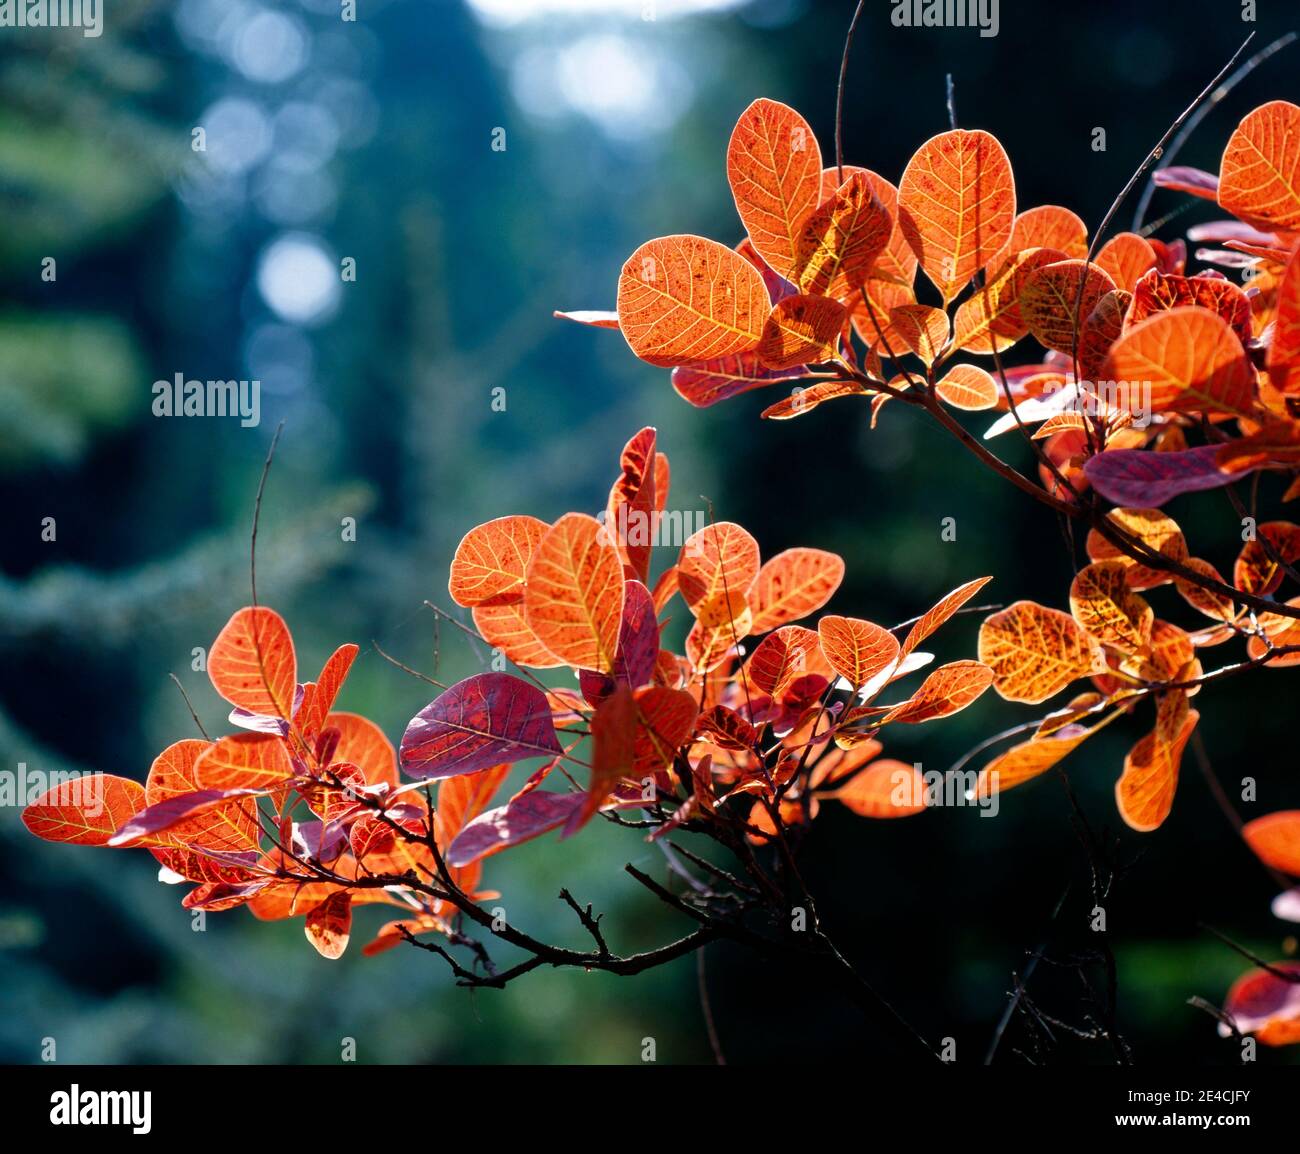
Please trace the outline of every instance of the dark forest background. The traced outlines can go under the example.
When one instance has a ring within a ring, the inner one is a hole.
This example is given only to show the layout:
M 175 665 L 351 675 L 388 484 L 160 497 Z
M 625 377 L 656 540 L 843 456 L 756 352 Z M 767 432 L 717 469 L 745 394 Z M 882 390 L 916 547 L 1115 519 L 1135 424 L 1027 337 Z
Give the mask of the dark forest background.
M 571 5 L 520 0 L 362 0 L 357 23 L 340 22 L 335 0 L 119 0 L 108 5 L 105 36 L 0 30 L 0 744 L 5 770 L 101 769 L 143 778 L 154 753 L 193 728 L 168 672 L 182 678 L 208 728 L 221 728 L 224 709 L 190 658 L 247 599 L 247 529 L 257 477 L 276 423 L 286 423 L 263 514 L 258 590 L 290 620 L 303 667 L 314 668 L 341 641 L 376 641 L 411 665 L 432 669 L 436 637 L 423 598 L 445 601 L 447 563 L 462 532 L 490 516 L 600 508 L 627 436 L 653 423 L 674 466 L 674 508 L 713 507 L 754 532 L 768 556 L 796 543 L 838 550 L 849 564 L 835 610 L 891 623 L 921 612 L 957 583 L 994 573 L 988 600 L 1065 602 L 1072 549 L 1052 517 L 976 466 L 915 412 L 887 406 L 876 431 L 845 401 L 785 424 L 760 422 L 761 392 L 697 413 L 615 336 L 553 321 L 552 308 L 612 308 L 620 263 L 642 239 L 680 231 L 738 240 L 723 154 L 737 114 L 758 95 L 799 107 L 832 157 L 836 74 L 851 4 L 780 0 L 659 5 L 649 22 L 638 4 Z M 692 959 L 636 979 L 540 970 L 502 993 L 459 991 L 438 959 L 410 949 L 364 960 L 356 949 L 382 917 L 363 909 L 347 957 L 325 963 L 304 942 L 300 922 L 259 924 L 243 911 L 213 917 L 199 934 L 148 856 L 50 846 L 28 837 L 13 808 L 0 810 L 0 1059 L 32 1062 L 49 1036 L 66 1062 L 337 1061 L 341 1036 L 357 1038 L 360 1061 L 637 1061 L 649 1035 L 662 1062 L 710 1060 Z M 895 29 L 885 0 L 869 2 L 855 44 L 845 103 L 844 156 L 896 180 L 915 147 L 946 126 L 945 73 L 953 73 L 960 124 L 994 131 L 1012 156 L 1020 205 L 1062 203 L 1095 225 L 1146 151 L 1252 29 L 1258 48 L 1300 22 L 1295 4 L 1263 0 L 1249 25 L 1237 0 L 1001 2 L 999 32 Z M 829 806 L 807 842 L 807 874 L 830 934 L 922 1032 L 957 1039 L 959 1061 L 981 1059 L 1028 951 L 1048 946 L 1029 993 L 1046 1014 L 1079 1024 L 1090 1000 L 1070 959 L 1097 946 L 1088 928 L 1090 866 L 1066 792 L 1052 775 L 1005 798 L 997 821 L 960 807 L 878 824 Z M 1108 729 L 1065 764 L 1095 842 L 1125 867 L 1106 906 L 1118 976 L 1118 1023 L 1139 1062 L 1233 1062 L 1236 1052 L 1188 997 L 1219 1001 L 1245 963 L 1197 924 L 1208 923 L 1270 958 L 1296 948 L 1268 911 L 1272 883 L 1229 829 L 1190 757 L 1171 820 L 1153 836 L 1128 832 L 1114 814 L 1113 784 L 1141 719 Z M 881 1059 L 893 1046 L 831 991 L 727 947 L 714 947 L 705 970 L 723 1048 L 732 1060 Z M 513 920 L 558 939 L 581 932 L 555 896 L 562 884 L 604 911 L 611 941 L 650 946 L 681 927 L 620 870 L 625 860 L 661 872 L 659 850 L 600 822 L 574 842 L 539 841 L 488 863 Z M 1258 776 L 1262 799 L 1245 816 L 1300 804 L 1292 737 L 1295 674 L 1267 672 L 1218 685 L 1198 698 L 1205 744 L 1223 781 Z M 153 418 L 150 385 L 175 375 L 262 380 L 262 424 Z M 1212 169 L 1236 120 L 1268 98 L 1300 99 L 1295 46 L 1268 62 L 1207 118 L 1180 161 Z M 990 695 L 960 717 L 890 745 L 891 754 L 943 769 L 982 738 L 1031 715 Z M 342 704 L 374 716 L 396 741 L 427 688 L 364 651 Z M 1239 546 L 1239 523 L 1221 492 L 1172 504 L 1199 554 L 1226 569 Z M 1111 1050 L 1056 1029 L 1057 1046 L 1036 1054 L 1017 1018 L 998 1060 L 1113 1061 Z M 445 681 L 477 671 L 481 656 L 444 631 L 439 659 Z M 978 619 L 962 617 L 940 637 L 940 659 L 973 655 Z M 1200 203 L 1161 231 L 1168 238 L 1214 211 Z M 356 543 L 339 540 L 342 517 L 358 519 Z M 940 542 L 942 517 L 956 517 L 957 542 Z M 191 151 L 193 127 L 206 128 L 207 153 Z M 357 260 L 356 283 L 337 277 L 345 257 Z M 41 281 L 44 257 L 57 258 L 57 282 Z M 45 516 L 57 518 L 57 541 L 40 540 Z M 1158 194 L 1156 217 L 1182 203 Z

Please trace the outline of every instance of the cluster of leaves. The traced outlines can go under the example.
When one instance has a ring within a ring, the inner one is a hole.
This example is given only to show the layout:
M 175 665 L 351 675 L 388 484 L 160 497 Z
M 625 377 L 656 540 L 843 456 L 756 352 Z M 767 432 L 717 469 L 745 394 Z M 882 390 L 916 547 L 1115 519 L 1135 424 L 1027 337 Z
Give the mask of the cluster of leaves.
M 149 849 L 161 863 L 164 880 L 197 882 L 182 901 L 188 909 L 221 910 L 245 904 L 262 919 L 304 915 L 307 937 L 325 957 L 338 957 L 347 945 L 354 902 L 383 902 L 408 915 L 383 927 L 366 953 L 427 932 L 459 938 L 455 916 L 494 894 L 478 890 L 482 859 L 559 827 L 567 838 L 600 813 L 641 809 L 652 840 L 681 828 L 733 845 L 762 843 L 812 819 L 822 800 L 834 799 L 868 818 L 902 817 L 924 809 L 926 788 L 915 768 L 880 757 L 878 733 L 890 724 L 918 724 L 961 711 L 990 686 L 994 671 L 977 661 L 956 661 L 937 668 L 908 698 L 890 705 L 875 704 L 886 687 L 934 660 L 917 648 L 984 585 L 987 578 L 960 587 L 915 621 L 890 629 L 853 617 L 822 615 L 813 628 L 796 624 L 824 607 L 841 583 L 845 565 L 837 555 L 812 548 L 792 548 L 762 563 L 756 540 L 736 523 L 718 522 L 693 533 L 650 587 L 651 562 L 669 487 L 669 464 L 648 427 L 627 442 L 604 519 L 570 512 L 551 524 L 523 514 L 495 519 L 467 532 L 453 558 L 448 589 L 455 603 L 471 610 L 475 634 L 524 673 L 484 672 L 450 686 L 410 721 L 397 752 L 372 721 L 333 708 L 358 648 L 347 644 L 330 656 L 317 680 L 300 684 L 291 632 L 276 612 L 258 605 L 239 610 L 214 641 L 208 673 L 241 732 L 214 741 L 183 739 L 159 754 L 144 785 L 113 775 L 62 784 L 23 811 L 28 829 L 47 840 Z M 679 598 L 693 619 L 680 654 L 665 647 L 662 628 Z M 504 804 L 492 804 L 513 765 L 533 758 L 542 763 Z M 571 669 L 579 688 L 545 686 L 531 670 Z M 562 790 L 540 788 L 548 778 L 566 782 Z
M 1136 831 L 1158 829 L 1172 807 L 1182 754 L 1199 718 L 1189 701 L 1211 680 L 1257 666 L 1278 668 L 1300 662 L 1300 598 L 1276 599 L 1283 579 L 1300 580 L 1300 526 L 1243 514 L 1244 542 L 1229 584 L 1211 563 L 1193 555 L 1179 526 L 1158 508 L 1176 495 L 1225 486 L 1261 469 L 1292 475 L 1283 501 L 1300 496 L 1300 109 L 1282 100 L 1266 104 L 1245 116 L 1227 142 L 1218 174 L 1171 166 L 1155 172 L 1156 185 L 1213 201 L 1232 217 L 1196 226 L 1188 239 L 1218 245 L 1194 253 L 1208 268 L 1189 274 L 1187 244 L 1124 231 L 1101 244 L 1070 209 L 1050 204 L 1018 211 L 1013 170 L 1003 146 L 990 133 L 953 128 L 926 141 L 909 161 L 897 185 L 870 169 L 824 162 L 812 127 L 793 108 L 764 98 L 745 109 L 730 138 L 725 167 L 745 236 L 734 249 L 695 235 L 663 236 L 639 247 L 621 268 L 615 312 L 557 314 L 621 332 L 638 358 L 671 369 L 673 387 L 701 408 L 762 386 L 793 386 L 763 417 L 793 419 L 832 399 L 855 395 L 871 402 L 871 427 L 890 398 L 925 408 L 987 463 L 1058 512 L 1088 524 L 1087 560 L 1071 584 L 1068 613 L 1021 601 L 987 618 L 978 655 L 1002 698 L 1041 704 L 1083 677 L 1093 686 L 1041 720 L 1031 738 L 996 757 L 980 772 L 979 792 L 1018 785 L 1050 769 L 1094 733 L 1153 697 L 1155 725 L 1131 747 L 1115 789 L 1119 814 Z M 1297 1040 L 1300 1003 L 1294 980 L 1265 970 L 1248 975 L 1229 1003 L 1255 1007 L 1240 1017 L 1264 1040 Z M 971 438 L 948 410 L 1002 410 L 983 440 L 1018 429 L 1035 456 L 1038 487 Z M 1169 583 L 1210 624 L 1188 630 L 1157 616 L 1143 593 Z M 1246 660 L 1206 673 L 1200 651 L 1234 639 L 1246 641 Z M 1281 873 L 1300 874 L 1294 839 L 1282 854 L 1249 843 Z M 1038 347 L 1028 363 L 1008 368 L 1002 356 L 1030 337 Z M 1272 997 L 1280 1027 L 1263 1026 L 1257 1009 Z M 929 281 L 931 304 L 919 300 L 917 270 Z M 1295 814 L 1260 819 L 1295 831 Z

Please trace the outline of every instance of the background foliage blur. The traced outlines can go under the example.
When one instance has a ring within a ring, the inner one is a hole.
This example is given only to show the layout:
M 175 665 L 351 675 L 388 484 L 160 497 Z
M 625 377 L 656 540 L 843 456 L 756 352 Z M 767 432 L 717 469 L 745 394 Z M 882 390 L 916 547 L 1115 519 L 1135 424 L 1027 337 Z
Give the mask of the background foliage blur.
M 674 465 L 674 508 L 714 507 L 754 531 L 767 556 L 796 543 L 839 550 L 849 566 L 835 609 L 889 623 L 914 615 L 962 580 L 993 572 L 990 600 L 1064 602 L 1070 550 L 1054 520 L 978 469 L 913 412 L 887 408 L 875 433 L 847 401 L 783 425 L 758 422 L 764 393 L 696 414 L 616 337 L 551 320 L 551 308 L 612 308 L 618 266 L 640 240 L 675 231 L 738 238 L 722 157 L 736 115 L 760 94 L 797 105 L 832 156 L 835 80 L 850 4 L 796 0 L 361 0 L 357 23 L 340 22 L 338 0 L 108 0 L 105 36 L 0 29 L 0 687 L 3 769 L 102 769 L 143 778 L 153 753 L 193 728 L 168 672 L 179 675 L 209 729 L 222 730 L 224 709 L 190 658 L 247 599 L 247 530 L 256 478 L 276 423 L 286 426 L 263 514 L 258 588 L 289 620 L 309 670 L 345 639 L 364 644 L 342 704 L 373 715 L 395 740 L 429 693 L 364 646 L 373 639 L 408 663 L 451 680 L 479 670 L 484 657 L 418 606 L 445 597 L 446 566 L 461 532 L 490 516 L 600 508 L 623 440 L 653 423 Z M 660 1062 L 709 1060 L 691 960 L 634 980 L 541 970 L 502 993 L 459 991 L 438 959 L 410 949 L 328 964 L 306 946 L 299 921 L 265 926 L 242 912 L 213 916 L 198 934 L 148 856 L 67 849 L 28 838 L 12 808 L 0 810 L 0 1059 L 31 1062 L 51 1035 L 64 1062 L 337 1061 L 341 1037 L 356 1037 L 361 1061 L 639 1061 L 642 1037 L 656 1037 Z M 1001 4 L 1000 35 L 892 28 L 882 0 L 868 4 L 856 43 L 845 110 L 845 157 L 896 179 L 914 148 L 945 125 L 944 72 L 953 72 L 961 124 L 995 131 L 1012 155 L 1021 203 L 1063 202 L 1094 225 L 1147 149 L 1249 31 L 1236 0 Z M 1058 958 L 1086 949 L 1087 863 L 1061 783 L 1050 778 L 1006 798 L 998 821 L 958 808 L 899 823 L 869 823 L 829 806 L 808 843 L 808 874 L 830 932 L 925 1033 L 957 1037 L 960 1059 L 981 1057 L 1026 952 L 1047 941 Z M 1196 925 L 1202 919 L 1271 957 L 1295 946 L 1268 913 L 1269 880 L 1232 836 L 1190 761 L 1170 823 L 1146 839 L 1120 829 L 1111 790 L 1138 722 L 1108 730 L 1067 763 L 1088 824 L 1127 866 L 1108 909 L 1119 969 L 1119 1021 L 1140 1060 L 1233 1060 L 1189 995 L 1218 1001 L 1245 964 Z M 681 928 L 619 870 L 625 860 L 662 872 L 662 857 L 633 834 L 596 824 L 574 842 L 539 841 L 489 863 L 512 919 L 560 940 L 579 933 L 555 895 L 562 884 L 603 911 L 612 942 L 644 948 Z M 723 947 L 707 959 L 721 1042 L 733 1060 L 882 1056 L 891 1048 L 830 991 Z M 1206 743 L 1222 777 L 1259 776 L 1262 812 L 1300 803 L 1290 736 L 1291 673 L 1228 681 L 1200 699 Z M 262 381 L 262 423 L 152 417 L 150 385 L 176 375 Z M 889 752 L 941 769 L 982 738 L 1029 715 L 990 697 Z M 1236 119 L 1266 98 L 1297 98 L 1295 55 L 1269 63 L 1207 120 L 1182 160 L 1212 169 Z M 1235 553 L 1239 527 L 1221 494 L 1173 506 L 1201 554 L 1223 567 Z M 1043 965 L 1030 992 L 1049 1012 L 1077 1022 L 1087 1002 L 1073 969 Z M 977 621 L 963 617 L 942 638 L 941 658 L 972 655 Z M 1285 4 L 1263 1 L 1258 44 L 1284 32 Z M 1110 1052 L 1062 1038 L 1059 1058 L 1106 1062 Z M 362 942 L 381 916 L 362 909 L 353 937 Z M 1014 1024 L 999 1058 L 1012 1062 L 1023 1040 Z M 940 543 L 939 520 L 957 518 L 957 543 Z M 1092 127 L 1107 128 L 1108 151 L 1090 150 Z M 355 544 L 339 540 L 345 516 L 360 524 Z M 57 541 L 40 541 L 45 516 L 57 518 Z M 40 280 L 44 257 L 57 259 L 57 282 Z M 345 257 L 357 260 L 357 282 L 340 282 Z M 191 151 L 193 127 L 205 128 L 207 152 Z

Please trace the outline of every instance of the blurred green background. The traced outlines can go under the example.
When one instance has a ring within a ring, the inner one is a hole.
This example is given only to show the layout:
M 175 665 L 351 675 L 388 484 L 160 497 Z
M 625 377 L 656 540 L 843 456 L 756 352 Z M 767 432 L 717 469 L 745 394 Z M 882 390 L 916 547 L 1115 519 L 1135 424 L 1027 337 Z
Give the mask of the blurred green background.
M 99 40 L 70 31 L 0 30 L 0 690 L 3 769 L 98 769 L 143 778 L 154 752 L 194 730 L 168 672 L 181 678 L 209 730 L 223 730 L 225 709 L 190 658 L 247 599 L 247 531 L 257 476 L 277 422 L 286 424 L 263 510 L 258 592 L 288 617 L 307 671 L 346 639 L 364 645 L 341 705 L 373 716 L 395 741 L 429 693 L 367 648 L 370 641 L 446 681 L 480 670 L 484 656 L 419 607 L 425 597 L 444 602 L 447 563 L 462 532 L 490 516 L 602 508 L 621 445 L 640 425 L 655 424 L 674 467 L 672 507 L 714 509 L 753 530 L 767 556 L 796 543 L 839 550 L 850 574 L 832 607 L 889 624 L 921 612 L 956 583 L 996 573 L 986 598 L 1064 604 L 1072 561 L 1058 524 L 979 469 L 914 412 L 888 406 L 873 433 L 861 407 L 840 401 L 792 423 L 760 423 L 763 392 L 697 413 L 614 335 L 553 321 L 552 308 L 612 308 L 620 262 L 643 239 L 676 231 L 739 239 L 723 163 L 737 114 L 758 95 L 789 101 L 810 118 L 831 158 L 836 71 L 851 3 L 743 0 L 361 0 L 357 22 L 340 21 L 338 0 L 115 0 Z M 242 911 L 212 916 L 199 934 L 149 857 L 42 844 L 0 809 L 0 1060 L 35 1061 L 46 1036 L 73 1062 L 333 1062 L 350 1036 L 362 1062 L 636 1062 L 652 1036 L 661 1062 L 710 1061 L 692 959 L 632 980 L 542 969 L 502 992 L 458 990 L 440 960 L 408 948 L 365 960 L 356 948 L 384 918 L 363 908 L 348 956 L 326 963 L 303 941 L 301 921 L 263 925 Z M 884 0 L 868 3 L 855 45 L 845 109 L 845 158 L 897 179 L 915 147 L 945 126 L 944 73 L 953 72 L 960 123 L 995 131 L 1013 157 L 1020 204 L 1065 203 L 1095 225 L 1146 150 L 1252 29 L 1261 45 L 1288 29 L 1295 5 L 1261 0 L 1252 26 L 1235 0 L 1000 4 L 1000 34 L 893 28 Z M 922 1031 L 957 1039 L 959 1061 L 980 1060 L 1027 951 L 1046 941 L 1057 960 L 1091 949 L 1087 864 L 1060 781 L 1050 777 L 1004 798 L 999 821 L 954 808 L 900 823 L 870 823 L 829 805 L 807 842 L 807 871 L 829 932 Z M 1156 835 L 1134 836 L 1115 817 L 1112 784 L 1144 718 L 1111 728 L 1066 763 L 1090 828 L 1126 869 L 1107 905 L 1119 976 L 1119 1023 L 1138 1061 L 1233 1062 L 1236 1050 L 1186 998 L 1220 1000 L 1245 963 L 1198 926 L 1204 920 L 1272 958 L 1296 947 L 1269 913 L 1270 880 L 1234 838 L 1189 758 L 1173 817 Z M 598 823 L 573 842 L 545 839 L 492 860 L 486 874 L 513 920 L 542 936 L 581 943 L 559 886 L 605 911 L 609 939 L 628 951 L 669 939 L 685 927 L 622 873 L 625 860 L 662 875 L 662 855 L 634 834 Z M 706 973 L 723 1048 L 733 1061 L 883 1058 L 894 1048 L 830 990 L 730 948 L 712 949 Z M 1247 817 L 1300 804 L 1291 733 L 1294 673 L 1228 680 L 1199 698 L 1205 743 L 1230 791 L 1248 773 L 1261 783 Z M 261 423 L 152 417 L 150 385 L 175 375 L 262 381 Z M 941 769 L 982 738 L 1030 715 L 989 695 L 960 717 L 892 744 L 889 753 Z M 1181 161 L 1212 169 L 1235 120 L 1264 99 L 1298 97 L 1295 47 L 1262 68 L 1205 122 Z M 1172 505 L 1199 555 L 1227 567 L 1240 527 L 1221 493 Z M 1080 1024 L 1088 999 L 1073 968 L 1044 963 L 1029 990 L 1044 1012 Z M 940 660 L 973 655 L 977 618 L 961 618 L 938 639 Z M 1059 1033 L 1058 1061 L 1109 1062 L 1110 1049 Z M 1017 1022 L 998 1053 L 1009 1064 L 1027 1044 Z M 957 518 L 957 542 L 940 542 L 942 517 Z M 1214 213 L 1198 205 L 1160 235 Z M 1154 597 L 1178 621 L 1181 604 L 1165 589 Z M 1107 152 L 1091 151 L 1093 127 L 1107 128 Z M 1161 193 L 1155 215 L 1181 203 Z

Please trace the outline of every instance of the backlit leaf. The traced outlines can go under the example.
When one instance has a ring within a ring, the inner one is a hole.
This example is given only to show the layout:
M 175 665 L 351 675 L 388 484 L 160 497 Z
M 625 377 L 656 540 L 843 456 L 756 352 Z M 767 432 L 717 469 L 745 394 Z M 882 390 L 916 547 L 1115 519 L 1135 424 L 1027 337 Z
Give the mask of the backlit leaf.
M 21 815 L 23 823 L 32 834 L 48 841 L 103 846 L 145 805 L 145 790 L 138 782 L 117 776 L 97 773 L 73 778 L 56 786 L 25 807 Z
M 748 532 L 735 523 L 723 521 L 707 526 L 691 535 L 683 545 L 678 563 L 678 587 L 686 603 L 698 617 L 702 608 L 724 600 L 733 607 L 735 616 L 757 578 L 760 567 L 759 545 Z
M 758 99 L 743 112 L 732 133 L 727 150 L 727 175 L 740 218 L 757 253 L 778 273 L 786 276 L 796 264 L 796 244 L 800 222 L 818 205 L 821 183 L 821 152 L 813 130 L 797 111 L 774 100 Z
M 758 644 L 746 666 L 744 675 L 757 689 L 774 698 L 779 698 L 795 679 L 810 671 L 810 656 L 815 662 L 820 656 L 818 632 L 800 626 L 788 625 L 774 630 Z
M 835 798 L 859 816 L 881 819 L 906 817 L 922 812 L 925 808 L 926 786 L 924 775 L 915 766 L 893 759 L 878 759 L 859 771 L 845 784 L 834 792 L 822 795 Z
M 963 584 L 950 592 L 913 624 L 901 646 L 901 654 L 905 658 L 923 641 L 930 636 L 947 621 L 981 589 L 993 578 L 985 577 Z
M 1300 229 L 1300 107 L 1285 101 L 1273 101 L 1255 109 L 1242 120 L 1230 138 L 1222 158 L 1219 177 L 1218 204 L 1246 223 L 1265 231 Z
M 333 894 L 307 912 L 305 924 L 305 933 L 308 940 L 322 957 L 335 960 L 343 955 L 349 942 L 352 919 L 352 895 L 347 890 Z
M 565 665 L 566 661 L 552 653 L 537 636 L 527 619 L 524 602 L 520 600 L 509 604 L 475 606 L 471 612 L 475 628 L 488 645 L 501 651 L 504 656 L 518 666 L 530 668 L 551 668 Z
M 730 356 L 756 348 L 770 309 L 769 296 L 761 274 L 753 265 L 728 247 L 698 236 L 674 235 L 645 242 L 623 265 L 618 287 L 618 313 L 622 332 L 633 352 L 641 359 L 660 366 L 686 365 Z
M 1024 251 L 1007 258 L 958 307 L 954 322 L 953 351 L 963 349 L 976 354 L 992 354 L 995 347 L 999 354 L 1012 346 L 1030 332 L 1019 303 L 1029 278 L 1036 270 L 1062 262 L 1064 254 L 1055 249 L 1037 248 Z
M 916 724 L 951 715 L 964 709 L 980 697 L 993 681 L 993 670 L 977 661 L 956 661 L 940 667 L 928 676 L 911 699 L 891 709 L 879 722 L 881 726 L 892 723 Z
M 1108 275 L 1117 289 L 1131 292 L 1139 278 L 1157 266 L 1157 254 L 1147 240 L 1135 233 L 1123 232 L 1111 238 L 1098 252 L 1095 259 L 1098 267 Z
M 748 599 L 753 610 L 752 631 L 758 635 L 804 617 L 825 605 L 843 580 L 845 569 L 844 560 L 836 554 L 813 548 L 793 548 L 776 555 L 762 565 Z
M 1153 268 L 1138 280 L 1133 290 L 1132 302 L 1125 323 L 1128 328 L 1158 312 L 1186 306 L 1198 306 L 1214 312 L 1229 324 L 1243 344 L 1253 337 L 1251 302 L 1239 286 L 1224 278 L 1204 276 L 1187 277 L 1167 274 Z
M 1075 343 L 1076 315 L 1080 334 L 1084 323 L 1102 298 L 1116 287 L 1108 275 L 1096 265 L 1088 265 L 1078 260 L 1066 260 L 1036 268 L 1026 277 L 1019 301 L 1021 316 L 1035 338 L 1047 348 L 1067 354 L 1072 353 Z
M 808 413 L 826 401 L 853 395 L 866 395 L 869 391 L 856 381 L 846 379 L 825 381 L 806 386 L 797 386 L 789 397 L 765 409 L 761 415 L 764 419 L 785 420 Z
M 833 196 L 803 219 L 797 234 L 795 260 L 791 277 L 803 293 L 847 299 L 867 281 L 889 240 L 893 224 L 889 214 L 875 195 L 870 180 L 861 172 L 851 172 Z
M 967 411 L 980 411 L 996 407 L 1001 394 L 999 384 L 988 372 L 974 365 L 960 364 L 952 367 L 935 386 L 935 391 L 941 400 L 955 408 Z
M 1130 653 L 1149 643 L 1154 616 L 1151 606 L 1129 588 L 1126 576 L 1127 567 L 1119 561 L 1101 561 L 1086 566 L 1076 574 L 1070 589 L 1071 610 L 1076 620 L 1095 638 L 1105 644 Z
M 1300 246 L 1297 246 L 1287 265 L 1278 289 L 1274 332 L 1267 358 L 1267 365 L 1272 385 L 1284 394 L 1300 394 Z
M 818 621 L 818 633 L 822 651 L 834 671 L 845 679 L 855 688 L 861 687 L 897 661 L 901 651 L 899 643 L 892 633 L 868 621 L 843 616 L 827 615 Z
M 282 617 L 266 607 L 246 607 L 236 612 L 221 631 L 209 651 L 207 666 L 210 679 L 217 692 L 231 704 L 252 713 L 287 719 L 292 718 L 296 684 L 296 659 L 291 635 Z
M 986 619 L 979 630 L 978 659 L 993 669 L 995 690 L 1007 700 L 1035 703 L 1048 699 L 1076 679 L 1087 675 L 1100 666 L 1100 654 L 1095 643 L 1070 615 L 1027 601 L 1020 601 Z
M 647 580 L 650 560 L 658 522 L 657 514 L 658 506 L 655 482 L 657 431 L 652 427 L 645 427 L 637 432 L 625 445 L 620 456 L 620 476 L 612 487 L 607 503 L 607 524 L 624 561 L 642 582 Z
M 1286 810 L 1272 813 L 1246 823 L 1242 829 L 1242 836 L 1255 854 L 1270 868 L 1300 878 L 1300 810 Z
M 381 729 L 366 717 L 354 713 L 337 712 L 327 715 L 326 727 L 337 729 L 339 738 L 335 753 L 337 760 L 355 765 L 360 769 L 366 782 L 370 784 L 386 783 L 395 787 L 399 782 L 396 753 L 391 743 Z
M 1156 413 L 1172 409 L 1248 414 L 1252 407 L 1256 375 L 1238 337 L 1220 316 L 1202 307 L 1186 306 L 1154 314 L 1126 331 L 1112 348 L 1101 373 L 1107 380 L 1126 383 L 1132 392 L 1128 406 L 1137 414 L 1147 407 L 1146 386 L 1150 386 L 1149 408 Z
M 469 607 L 485 604 L 504 604 L 516 601 L 522 596 L 529 562 L 548 527 L 545 522 L 530 516 L 517 515 L 498 518 L 471 529 L 460 541 L 451 564 L 449 583 L 449 594 L 458 605 Z
M 747 351 L 728 357 L 676 367 L 671 374 L 671 385 L 682 398 L 698 408 L 705 408 L 749 391 L 789 380 L 796 380 L 804 374 L 802 369 L 792 370 L 776 370 L 765 367 L 755 351 Z
M 766 323 L 757 349 L 760 361 L 770 369 L 782 371 L 817 362 L 829 361 L 835 357 L 837 344 L 847 316 L 844 305 L 829 297 L 798 294 L 783 299 L 774 306 Z
M 438 779 L 474 772 L 529 757 L 559 755 L 561 751 L 546 697 L 538 688 L 511 675 L 494 672 L 473 676 L 452 686 L 417 714 L 408 725 L 400 746 L 401 769 L 419 780 Z
M 1189 554 L 1184 534 L 1176 522 L 1156 508 L 1144 507 L 1122 507 L 1111 510 L 1107 515 L 1107 522 L 1130 537 L 1135 538 L 1149 549 L 1175 562 L 1185 562 Z M 1127 572 L 1127 585 L 1131 590 L 1142 591 L 1170 582 L 1171 576 L 1167 571 L 1141 564 L 1093 528 L 1086 539 L 1086 550 L 1090 559 L 1097 562 L 1112 561 L 1124 566 Z M 1170 454 L 1148 454 L 1152 456 L 1165 456 Z
M 582 513 L 569 513 L 559 519 L 539 542 L 528 568 L 524 602 L 525 619 L 538 640 L 552 653 L 571 666 L 608 673 L 612 670 L 623 606 L 625 577 L 619 554 L 607 530 L 594 518 Z
M 1176 790 L 1183 751 L 1199 718 L 1198 712 L 1187 709 L 1187 694 L 1180 692 L 1157 694 L 1157 720 L 1155 728 L 1136 743 L 1126 756 L 1123 773 L 1116 785 L 1116 797 L 1120 816 L 1129 827 L 1141 832 L 1150 832 L 1162 824 L 1170 812 Z
M 899 215 L 902 229 L 928 278 L 940 289 L 945 305 L 954 299 L 974 274 L 1002 251 L 1010 241 L 1016 206 L 1015 188 L 1010 163 L 999 141 L 984 131 L 953 130 L 931 138 L 910 160 L 899 184 Z

